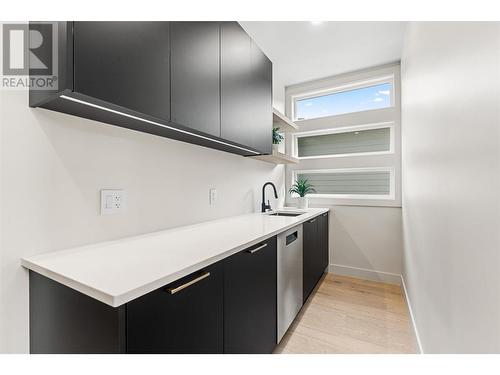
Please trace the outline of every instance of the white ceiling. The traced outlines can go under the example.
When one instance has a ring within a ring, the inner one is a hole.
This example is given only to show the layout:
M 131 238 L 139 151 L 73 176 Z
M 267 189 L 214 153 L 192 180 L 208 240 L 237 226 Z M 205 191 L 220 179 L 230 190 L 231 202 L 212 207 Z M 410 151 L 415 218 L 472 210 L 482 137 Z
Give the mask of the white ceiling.
M 239 22 L 274 63 L 275 79 L 285 86 L 357 70 L 386 63 L 400 60 L 406 22 L 323 22 L 319 23 L 305 22 Z

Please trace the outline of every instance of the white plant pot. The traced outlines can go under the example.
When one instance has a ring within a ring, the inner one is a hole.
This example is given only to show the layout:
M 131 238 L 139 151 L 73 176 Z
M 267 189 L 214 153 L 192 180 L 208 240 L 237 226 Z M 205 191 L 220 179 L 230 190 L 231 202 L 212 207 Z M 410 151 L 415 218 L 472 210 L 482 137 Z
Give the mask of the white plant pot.
M 308 207 L 308 197 L 298 197 L 297 200 L 298 204 L 298 208 L 301 209 L 307 209 Z
M 273 151 L 283 153 L 285 153 L 285 143 L 283 142 L 279 144 L 273 144 Z

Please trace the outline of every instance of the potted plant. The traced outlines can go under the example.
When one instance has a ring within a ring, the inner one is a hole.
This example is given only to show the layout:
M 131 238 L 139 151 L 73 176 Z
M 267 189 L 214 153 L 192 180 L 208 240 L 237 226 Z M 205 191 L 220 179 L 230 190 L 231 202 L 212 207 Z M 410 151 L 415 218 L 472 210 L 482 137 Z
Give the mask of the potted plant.
M 275 127 L 277 128 L 273 128 L 272 135 L 273 150 L 278 151 L 280 145 L 284 139 L 284 136 L 280 133 L 279 132 L 280 127 Z
M 294 183 L 289 190 L 290 195 L 294 193 L 298 195 L 298 208 L 304 209 L 308 208 L 308 200 L 306 195 L 309 193 L 315 193 L 316 191 L 313 185 L 310 184 L 307 179 L 297 179 Z

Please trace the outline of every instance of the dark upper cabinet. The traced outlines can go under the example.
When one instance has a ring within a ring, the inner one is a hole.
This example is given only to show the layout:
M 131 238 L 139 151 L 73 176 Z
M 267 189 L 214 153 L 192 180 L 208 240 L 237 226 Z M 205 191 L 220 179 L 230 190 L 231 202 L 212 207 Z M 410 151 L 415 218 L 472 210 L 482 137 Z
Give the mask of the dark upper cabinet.
M 270 153 L 272 146 L 272 64 L 236 22 L 56 22 L 57 32 L 57 88 L 49 90 L 30 89 L 29 102 L 31 107 L 40 107 L 152 134 L 246 156 Z M 40 48 L 51 49 L 50 43 Z M 53 51 L 38 51 L 47 54 Z
M 220 137 L 220 26 L 218 22 L 171 22 L 171 83 L 172 121 L 214 136 Z
M 169 29 L 169 22 L 74 22 L 73 38 L 74 48 L 74 91 L 95 98 L 168 121 L 170 117 Z
M 223 22 L 221 26 L 221 136 L 226 139 L 255 148 L 262 153 L 270 153 L 272 146 L 272 63 L 260 50 L 237 22 Z
M 264 154 L 268 154 L 272 152 L 272 145 L 273 111 L 272 104 L 273 100 L 272 95 L 272 63 L 269 59 L 252 40 L 251 50 L 252 68 L 252 100 L 249 105 L 253 114 L 251 124 L 254 131 L 249 134 L 252 144 Z
M 224 260 L 224 353 L 271 353 L 276 345 L 277 338 L 277 247 L 276 236 L 247 249 Z
M 252 89 L 251 39 L 245 32 L 237 22 L 223 22 L 221 25 L 221 134 L 223 138 L 242 143 L 246 142 L 249 137 L 252 130 L 252 113 L 250 108 L 250 104 L 252 99 Z
M 303 226 L 303 301 L 305 302 L 313 290 L 327 268 L 329 261 L 328 220 L 328 213 L 325 213 L 304 223 Z
M 126 311 L 127 317 L 127 353 L 223 353 L 223 283 L 222 264 L 219 262 L 201 271 L 195 273 L 128 303 Z

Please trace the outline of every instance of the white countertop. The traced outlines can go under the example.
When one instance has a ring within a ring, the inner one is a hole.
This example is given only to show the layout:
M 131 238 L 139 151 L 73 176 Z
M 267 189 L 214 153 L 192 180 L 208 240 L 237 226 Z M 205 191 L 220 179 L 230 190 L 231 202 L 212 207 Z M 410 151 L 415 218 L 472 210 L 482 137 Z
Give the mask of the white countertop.
M 297 217 L 271 216 L 259 213 L 236 216 L 127 238 L 22 258 L 20 263 L 25 267 L 109 305 L 117 307 L 189 274 L 238 252 L 263 240 L 328 211 L 322 208 L 312 208 L 307 210 L 289 209 L 289 211 L 306 213 Z

